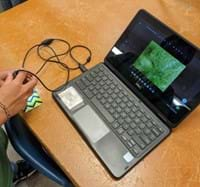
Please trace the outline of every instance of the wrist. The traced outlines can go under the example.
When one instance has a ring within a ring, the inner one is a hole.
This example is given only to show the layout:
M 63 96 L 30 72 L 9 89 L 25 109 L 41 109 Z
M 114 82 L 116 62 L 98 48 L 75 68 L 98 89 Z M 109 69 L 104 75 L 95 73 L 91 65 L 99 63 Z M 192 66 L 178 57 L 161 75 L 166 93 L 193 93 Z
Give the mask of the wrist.
M 2 120 L 5 120 L 4 123 L 6 121 L 11 117 L 9 112 L 6 106 L 1 102 L 0 103 L 1 114 L 2 118 L 1 116 Z M 4 116 L 3 114 L 4 112 Z M 5 118 L 6 119 L 4 119 L 4 118 Z
M 0 126 L 6 122 L 7 121 L 7 117 L 4 110 L 0 107 Z

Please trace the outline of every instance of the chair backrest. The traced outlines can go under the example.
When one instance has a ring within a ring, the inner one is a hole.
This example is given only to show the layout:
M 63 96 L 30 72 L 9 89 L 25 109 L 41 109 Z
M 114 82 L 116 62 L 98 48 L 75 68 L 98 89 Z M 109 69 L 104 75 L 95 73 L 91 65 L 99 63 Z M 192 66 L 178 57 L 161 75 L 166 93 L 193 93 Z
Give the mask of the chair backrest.
M 0 12 L 4 11 L 17 5 L 27 0 L 0 0 Z
M 0 0 L 0 12 L 1 12 L 10 8 L 12 8 L 12 4 L 10 0 Z
M 15 6 L 25 1 L 26 0 L 8 0 L 11 2 L 12 6 Z

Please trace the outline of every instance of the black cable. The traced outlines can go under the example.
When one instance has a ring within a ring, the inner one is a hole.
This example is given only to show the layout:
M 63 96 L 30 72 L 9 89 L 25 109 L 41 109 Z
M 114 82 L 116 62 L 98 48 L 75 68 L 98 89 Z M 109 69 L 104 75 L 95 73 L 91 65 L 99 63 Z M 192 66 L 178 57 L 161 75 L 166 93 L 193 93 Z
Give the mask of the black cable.
M 55 63 L 59 65 L 65 70 L 67 71 L 67 76 L 66 80 L 64 84 L 67 84 L 69 81 L 70 75 L 70 71 L 79 69 L 83 72 L 87 71 L 87 68 L 84 66 L 91 61 L 92 54 L 91 50 L 87 47 L 83 45 L 76 45 L 72 47 L 70 46 L 69 42 L 62 39 L 54 38 L 56 39 L 51 38 L 43 41 L 39 44 L 37 44 L 31 47 L 26 53 L 22 62 L 22 68 L 25 68 L 25 65 L 27 61 L 27 59 L 31 51 L 36 48 L 37 54 L 40 59 L 44 61 L 43 63 L 35 73 L 32 72 L 28 70 L 22 69 L 17 70 L 17 74 L 20 71 L 26 72 L 37 78 L 44 88 L 51 92 L 56 91 L 60 88 L 55 89 L 51 89 L 46 86 L 41 79 L 37 76 L 47 64 L 48 63 Z M 72 52 L 72 51 L 77 48 L 83 48 L 88 51 L 89 56 L 87 58 L 85 62 L 79 62 L 74 56 Z M 55 49 L 51 46 L 50 46 L 54 41 L 61 42 L 65 44 L 66 44 L 67 48 L 68 49 L 63 52 L 58 54 Z M 78 66 L 74 68 L 70 67 L 65 63 L 63 63 L 60 59 L 60 57 L 69 55 L 71 58 Z M 46 59 L 41 53 L 41 47 L 42 49 L 46 48 L 50 49 L 50 51 L 54 54 Z
M 51 92 L 53 92 L 59 90 L 59 88 L 55 89 L 52 89 L 48 88 L 38 76 L 30 71 L 22 69 L 18 69 L 17 72 L 24 72 L 28 73 L 32 75 L 36 78 L 37 78 L 40 83 L 41 83 L 44 88 Z M 68 83 L 69 79 L 69 72 L 67 78 L 67 79 L 65 83 L 65 84 Z
M 83 72 L 87 71 L 87 67 L 86 69 L 85 65 L 90 62 L 92 57 L 92 53 L 90 49 L 87 47 L 83 45 L 76 45 L 72 47 L 71 48 L 69 52 L 69 54 L 72 60 L 77 63 L 78 67 Z M 82 63 L 77 60 L 74 56 L 72 52 L 74 52 L 72 51 L 78 48 L 82 48 L 87 50 L 85 51 L 88 51 L 89 54 L 87 58 L 86 57 L 86 61 Z
M 65 52 L 58 54 L 55 52 L 55 53 L 57 57 L 63 56 L 68 54 L 71 48 L 70 44 L 68 44 L 70 43 L 62 39 L 46 39 L 48 40 L 43 40 L 45 41 L 41 42 L 40 46 L 45 47 L 50 47 L 50 44 L 54 42 L 52 41 L 58 41 L 63 43 L 67 45 L 67 50 Z M 44 60 L 48 60 L 46 58 L 42 56 L 39 49 L 40 49 L 38 46 L 37 51 L 37 53 L 40 58 Z M 51 42 L 48 41 L 50 40 Z M 51 50 L 53 49 L 52 47 Z
M 40 45 L 41 44 L 37 44 L 33 46 L 29 49 L 28 50 L 25 55 L 22 63 L 22 68 L 26 67 L 25 66 L 25 63 L 27 59 L 28 56 L 32 50 Z

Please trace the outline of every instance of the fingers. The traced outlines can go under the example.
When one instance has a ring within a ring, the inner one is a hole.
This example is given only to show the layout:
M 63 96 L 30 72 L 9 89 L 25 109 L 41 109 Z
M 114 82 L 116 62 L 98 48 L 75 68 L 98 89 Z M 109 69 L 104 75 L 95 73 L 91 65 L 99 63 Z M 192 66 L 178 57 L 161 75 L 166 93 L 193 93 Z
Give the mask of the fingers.
M 24 86 L 28 93 L 31 89 L 32 92 L 33 88 L 37 85 L 37 79 L 35 77 L 31 77 L 30 79 L 29 77 L 29 80 Z
M 28 73 L 24 72 L 20 71 L 15 78 L 15 82 L 16 81 L 21 84 L 23 84 L 24 80 L 25 81 L 27 74 Z
M 12 73 L 10 72 L 9 72 L 4 82 L 4 83 L 8 83 L 12 81 L 13 79 Z
M 4 81 L 0 80 L 0 88 L 4 83 Z
M 4 81 L 7 77 L 9 73 L 12 73 L 14 71 L 10 70 L 4 70 L 6 71 L 1 71 L 0 74 L 0 79 Z

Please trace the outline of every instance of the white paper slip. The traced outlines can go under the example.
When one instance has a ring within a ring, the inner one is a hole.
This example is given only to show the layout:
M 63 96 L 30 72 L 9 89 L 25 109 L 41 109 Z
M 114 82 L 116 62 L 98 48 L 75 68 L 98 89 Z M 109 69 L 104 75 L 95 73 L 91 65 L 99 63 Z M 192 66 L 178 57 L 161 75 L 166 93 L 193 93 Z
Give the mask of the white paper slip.
M 66 105 L 69 110 L 70 110 L 82 103 L 83 103 L 83 99 L 82 98 L 75 88 L 74 87 L 70 87 L 68 88 L 62 92 L 58 94 L 61 99 L 65 105 Z

